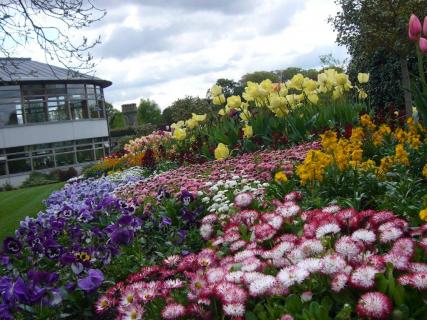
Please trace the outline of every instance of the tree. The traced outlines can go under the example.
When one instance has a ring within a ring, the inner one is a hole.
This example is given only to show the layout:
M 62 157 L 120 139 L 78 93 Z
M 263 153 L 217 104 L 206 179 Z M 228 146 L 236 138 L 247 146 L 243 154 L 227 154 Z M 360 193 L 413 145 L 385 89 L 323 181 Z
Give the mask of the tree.
M 165 125 L 169 125 L 173 123 L 191 118 L 192 113 L 199 114 L 208 114 L 212 113 L 212 109 L 207 99 L 202 99 L 197 97 L 187 96 L 183 99 L 179 99 L 173 102 L 172 105 L 163 110 L 162 117 L 162 123 Z
M 126 119 L 123 113 L 119 111 L 117 111 L 112 117 L 110 121 L 110 129 L 114 129 L 125 128 L 126 126 Z
M 216 80 L 216 84 L 222 87 L 222 91 L 225 97 L 226 98 L 227 98 L 233 95 L 242 95 L 244 88 L 240 83 L 233 80 L 223 78 Z
M 89 50 L 100 42 L 99 38 L 92 41 L 83 36 L 80 42 L 76 42 L 74 36 L 75 32 L 105 17 L 106 11 L 93 6 L 92 0 L 52 0 L 48 1 L 32 0 L 8 0 L 0 2 L 0 54 L 7 58 L 12 57 L 17 48 L 24 48 L 31 43 L 35 43 L 44 51 L 46 62 L 54 60 L 71 71 L 90 71 L 95 66 Z M 11 67 L 3 61 L 0 65 L 6 72 L 15 72 L 16 66 Z M 75 65 L 70 66 L 71 62 Z
M 115 109 L 111 103 L 107 102 L 105 102 L 105 111 L 108 119 L 112 119 L 112 118 L 115 114 L 119 112 L 119 110 Z
M 408 58 L 413 50 L 413 44 L 408 40 L 407 33 L 407 26 L 409 17 L 412 12 L 416 13 L 420 16 L 426 16 L 426 9 L 425 1 L 415 0 L 335 0 L 342 10 L 333 18 L 329 18 L 337 34 L 337 43 L 345 45 L 353 58 L 357 55 L 369 55 L 382 50 L 398 57 L 401 70 L 401 79 L 404 94 L 405 108 L 407 114 L 411 114 L 412 106 L 411 100 L 408 62 Z
M 279 76 L 273 71 L 258 71 L 250 73 L 249 73 L 242 76 L 240 82 L 244 87 L 248 81 L 259 83 L 264 80 L 269 79 L 273 82 L 279 82 Z
M 151 123 L 156 125 L 160 123 L 162 118 L 161 117 L 161 111 L 158 105 L 155 101 L 148 99 L 141 99 L 137 110 L 137 121 L 138 125 L 142 125 L 144 124 Z

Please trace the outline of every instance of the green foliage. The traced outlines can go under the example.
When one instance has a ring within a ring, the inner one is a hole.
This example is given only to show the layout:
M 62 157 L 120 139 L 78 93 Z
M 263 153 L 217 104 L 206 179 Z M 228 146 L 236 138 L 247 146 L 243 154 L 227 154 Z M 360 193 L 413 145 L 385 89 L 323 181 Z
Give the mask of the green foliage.
M 162 117 L 162 123 L 165 125 L 169 125 L 177 122 L 181 120 L 186 120 L 192 117 L 192 113 L 201 114 L 207 114 L 212 113 L 212 109 L 208 101 L 205 99 L 197 98 L 199 97 L 186 96 L 185 98 L 174 101 L 172 105 L 163 110 Z
M 368 95 L 371 106 L 380 109 L 386 106 L 395 107 L 401 106 L 404 102 L 403 97 L 404 90 L 401 84 L 401 67 L 399 57 L 394 54 L 382 49 L 379 49 L 371 53 L 357 52 L 352 58 L 348 67 L 348 73 L 351 79 L 354 83 L 357 79 L 357 74 L 360 72 L 365 72 L 370 74 L 369 82 L 365 86 Z M 410 70 L 413 70 L 412 64 L 410 64 Z
M 144 124 L 144 125 L 136 127 L 127 127 L 117 128 L 110 130 L 110 136 L 113 137 L 132 136 L 136 136 L 147 135 L 151 133 L 157 129 L 157 126 L 149 123 Z
M 226 98 L 227 98 L 233 95 L 237 95 L 241 96 L 244 91 L 244 86 L 239 82 L 234 81 L 229 79 L 221 78 L 216 81 L 216 84 L 222 87 L 222 91 L 225 97 Z
M 426 7 L 424 1 L 414 0 L 398 0 L 394 1 L 382 0 L 337 0 L 336 3 L 340 6 L 341 10 L 335 17 L 330 19 L 334 29 L 337 33 L 337 42 L 342 45 L 346 46 L 353 57 L 360 52 L 374 52 L 379 49 L 387 50 L 398 56 L 402 56 L 406 57 L 411 50 L 410 42 L 407 37 L 407 28 L 409 16 L 413 13 L 415 13 L 422 17 L 426 15 Z M 357 52 L 353 51 L 357 48 Z
M 257 83 L 259 83 L 266 79 L 270 79 L 273 82 L 279 82 L 279 76 L 273 71 L 257 71 L 243 75 L 240 81 L 243 86 L 246 86 L 246 83 L 249 81 Z
M 156 102 L 149 99 L 141 99 L 137 110 L 137 121 L 138 125 L 141 125 L 149 123 L 157 125 L 161 122 L 161 111 L 157 103 Z
M 25 188 L 30 187 L 48 184 L 59 182 L 59 177 L 55 176 L 56 175 L 51 175 L 40 172 L 31 172 L 28 178 L 22 183 L 21 187 Z
M 291 79 L 293 76 L 299 73 L 303 74 L 304 76 L 314 80 L 317 80 L 317 76 L 319 72 L 318 70 L 314 69 L 304 69 L 297 67 L 288 67 L 288 68 L 281 70 L 276 70 L 275 72 L 278 76 L 280 81 L 284 82 Z
M 110 121 L 110 128 L 113 129 L 125 128 L 126 124 L 126 120 L 125 117 L 122 112 L 116 111 L 118 112 L 114 113 Z

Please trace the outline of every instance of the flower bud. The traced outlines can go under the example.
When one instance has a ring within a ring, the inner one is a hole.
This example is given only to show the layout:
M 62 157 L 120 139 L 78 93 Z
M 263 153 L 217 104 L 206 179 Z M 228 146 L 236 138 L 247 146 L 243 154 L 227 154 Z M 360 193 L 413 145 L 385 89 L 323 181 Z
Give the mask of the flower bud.
M 420 37 L 419 42 L 419 47 L 421 51 L 423 54 L 427 54 L 427 39 L 422 37 Z
M 412 14 L 409 20 L 408 35 L 410 40 L 414 41 L 418 40 L 418 39 L 420 36 L 422 28 L 421 23 L 417 16 L 413 14 Z

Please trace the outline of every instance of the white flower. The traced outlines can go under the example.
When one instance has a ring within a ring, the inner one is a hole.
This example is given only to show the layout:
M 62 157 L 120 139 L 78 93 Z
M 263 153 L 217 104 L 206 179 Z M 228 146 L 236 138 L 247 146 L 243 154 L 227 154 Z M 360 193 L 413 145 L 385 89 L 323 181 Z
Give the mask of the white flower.
M 374 232 L 370 230 L 364 229 L 359 229 L 352 233 L 352 239 L 361 241 L 367 244 L 371 244 L 376 241 L 376 236 Z
M 276 281 L 275 277 L 274 277 L 270 275 L 266 275 L 257 279 L 250 283 L 249 290 L 250 294 L 254 296 L 258 296 L 264 294 L 274 286 Z
M 223 304 L 223 309 L 224 313 L 228 316 L 237 317 L 242 317 L 245 313 L 245 308 L 244 304 L 238 303 L 229 303 L 224 305 Z
M 318 239 L 328 234 L 333 233 L 337 233 L 341 231 L 340 227 L 335 223 L 327 223 L 317 228 L 316 233 L 316 238 L 318 238 Z
M 209 239 L 213 232 L 213 228 L 211 224 L 202 224 L 200 228 L 200 233 L 203 239 L 207 240 L 208 239 Z

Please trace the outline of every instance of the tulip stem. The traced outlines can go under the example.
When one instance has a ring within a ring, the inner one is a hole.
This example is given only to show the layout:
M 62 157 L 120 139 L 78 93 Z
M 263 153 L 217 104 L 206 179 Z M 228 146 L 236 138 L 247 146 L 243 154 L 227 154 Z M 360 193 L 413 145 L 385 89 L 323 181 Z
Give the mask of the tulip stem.
M 418 43 L 416 43 L 416 48 L 418 64 L 418 71 L 421 82 L 422 83 L 423 93 L 427 93 L 427 87 L 424 70 L 423 61 L 423 56 L 419 47 Z

